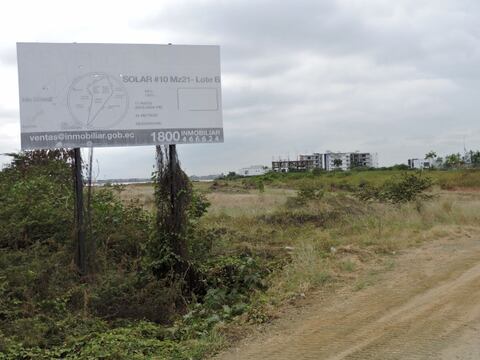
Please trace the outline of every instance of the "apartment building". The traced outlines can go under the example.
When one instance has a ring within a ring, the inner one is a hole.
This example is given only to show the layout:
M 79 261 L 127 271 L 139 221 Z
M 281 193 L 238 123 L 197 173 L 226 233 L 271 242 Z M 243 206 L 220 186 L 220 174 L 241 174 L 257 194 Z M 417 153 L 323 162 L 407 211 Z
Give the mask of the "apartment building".
M 338 153 L 331 152 L 327 152 L 324 156 L 324 165 L 323 169 L 327 171 L 337 170 L 341 170 L 345 171 L 351 169 L 351 158 L 350 153 L 344 153 L 336 152 Z
M 324 158 L 323 154 L 319 153 L 312 153 L 314 154 L 301 155 L 299 156 L 299 160 L 302 161 L 313 161 L 313 164 L 314 168 L 318 168 L 322 169 L 324 168 L 323 164 L 324 162 Z
M 351 168 L 357 168 L 361 167 L 366 168 L 377 168 L 378 166 L 378 157 L 377 153 L 365 153 L 355 152 L 350 154 L 350 158 Z
M 311 170 L 315 168 L 313 160 L 280 160 L 276 161 L 272 161 L 272 171 L 279 172 L 299 172 Z
M 328 171 L 339 170 L 348 170 L 361 167 L 366 168 L 374 168 L 378 167 L 378 157 L 376 153 L 344 152 L 332 152 L 328 151 L 325 153 L 320 153 L 304 154 L 300 155 L 298 160 L 281 160 L 272 162 L 272 170 L 278 172 L 301 171 L 305 171 L 315 169 L 320 169 Z

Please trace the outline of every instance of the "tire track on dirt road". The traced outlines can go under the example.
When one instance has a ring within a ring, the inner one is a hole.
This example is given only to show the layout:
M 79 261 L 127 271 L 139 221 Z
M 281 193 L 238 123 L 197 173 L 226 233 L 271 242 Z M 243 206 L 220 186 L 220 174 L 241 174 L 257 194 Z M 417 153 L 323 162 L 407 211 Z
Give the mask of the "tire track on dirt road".
M 461 237 L 453 236 L 423 245 L 419 248 L 406 251 L 396 259 L 395 270 L 386 273 L 375 285 L 360 291 L 346 290 L 323 299 L 311 299 L 311 305 L 300 314 L 292 318 L 281 319 L 263 334 L 218 357 L 223 360 L 259 359 L 266 360 L 273 359 L 277 360 L 326 359 L 332 360 L 359 359 L 480 359 L 480 241 L 466 236 Z

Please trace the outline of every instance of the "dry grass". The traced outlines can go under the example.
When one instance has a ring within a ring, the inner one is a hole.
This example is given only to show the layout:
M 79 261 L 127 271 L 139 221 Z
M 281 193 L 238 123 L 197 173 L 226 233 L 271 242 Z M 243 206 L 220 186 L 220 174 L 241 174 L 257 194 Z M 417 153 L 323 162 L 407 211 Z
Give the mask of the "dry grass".
M 465 232 L 480 231 L 480 192 L 467 190 L 455 191 L 436 190 L 434 199 L 422 204 L 413 203 L 399 206 L 381 204 L 367 205 L 357 203 L 350 197 L 340 193 L 332 193 L 318 203 L 305 206 L 303 210 L 311 213 L 331 209 L 344 211 L 339 220 L 322 226 L 306 222 L 293 223 L 288 219 L 272 222 L 264 220 L 270 216 L 283 216 L 289 212 L 287 199 L 295 194 L 295 190 L 267 187 L 263 193 L 251 189 L 241 193 L 234 193 L 209 191 L 209 184 L 201 183 L 201 191 L 205 192 L 212 205 L 203 221 L 206 226 L 226 229 L 217 247 L 222 251 L 237 251 L 241 249 L 269 258 L 289 259 L 283 269 L 272 275 L 270 289 L 266 298 L 273 302 L 283 301 L 322 286 L 357 277 L 372 264 L 381 263 L 384 269 L 393 269 L 391 257 L 401 250 L 440 238 L 463 236 Z M 120 194 L 124 200 L 138 199 L 140 203 L 148 207 L 153 206 L 153 188 L 149 185 L 132 185 Z M 369 272 L 367 280 L 358 280 L 359 290 L 374 280 Z M 357 211 L 360 206 L 365 211 Z
M 281 299 L 316 288 L 327 280 L 341 281 L 344 276 L 351 278 L 353 272 L 348 266 L 344 266 L 345 261 L 351 262 L 368 267 L 366 263 L 377 262 L 384 256 L 388 258 L 407 248 L 442 238 L 455 238 L 480 231 L 480 197 L 475 194 L 467 198 L 464 194 L 442 193 L 434 200 L 419 207 L 414 204 L 395 207 L 393 206 L 377 205 L 368 216 L 353 217 L 347 222 L 325 229 L 318 229 L 299 235 L 301 240 L 293 250 L 292 260 L 278 276 L 272 281 L 275 285 L 270 289 L 270 295 L 274 298 Z M 360 281 L 360 289 L 366 284 Z M 374 281 L 369 274 L 369 282 Z
M 266 191 L 262 193 L 253 190 L 246 193 L 235 194 L 235 193 L 214 192 L 207 194 L 207 198 L 212 204 L 209 210 L 209 215 L 248 216 L 257 216 L 269 213 L 284 205 L 286 203 L 288 196 L 294 195 L 295 191 L 287 189 L 266 189 Z
M 206 194 L 207 198 L 212 204 L 209 210 L 209 214 L 218 215 L 222 214 L 230 216 L 239 216 L 243 215 L 256 216 L 260 214 L 267 213 L 285 204 L 287 197 L 295 194 L 295 190 L 283 189 L 267 189 L 262 194 L 257 190 L 251 190 L 240 193 L 218 192 L 210 192 L 211 182 L 194 182 L 195 189 Z M 154 203 L 154 192 L 152 184 L 133 184 L 125 186 L 123 191 L 120 192 L 121 199 L 125 201 L 137 201 L 146 208 L 153 209 Z
M 141 205 L 147 209 L 153 209 L 154 203 L 154 190 L 152 184 L 130 184 L 122 187 L 124 190 L 120 192 L 120 197 L 122 200 L 127 202 L 132 201 L 138 201 Z

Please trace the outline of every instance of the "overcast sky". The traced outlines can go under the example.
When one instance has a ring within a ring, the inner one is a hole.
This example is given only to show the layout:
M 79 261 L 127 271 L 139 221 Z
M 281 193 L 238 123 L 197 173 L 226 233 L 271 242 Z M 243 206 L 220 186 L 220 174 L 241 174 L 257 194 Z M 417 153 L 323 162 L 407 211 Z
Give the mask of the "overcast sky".
M 440 154 L 463 151 L 464 139 L 468 148 L 480 149 L 480 123 L 478 117 L 480 106 L 480 2 L 476 0 L 309 0 L 281 1 L 275 0 L 173 1 L 23 1 L 3 3 L 0 19 L 0 154 L 20 150 L 17 76 L 15 42 L 79 42 L 213 44 L 221 46 L 225 144 L 179 145 L 180 160 L 189 174 L 207 174 L 224 172 L 255 164 L 270 164 L 273 157 L 294 157 L 299 153 L 330 150 L 378 152 L 381 166 L 405 162 L 410 157 L 420 157 L 433 148 Z M 154 147 L 95 149 L 100 169 L 100 178 L 149 176 L 152 170 Z M 8 160 L 0 157 L 0 163 Z

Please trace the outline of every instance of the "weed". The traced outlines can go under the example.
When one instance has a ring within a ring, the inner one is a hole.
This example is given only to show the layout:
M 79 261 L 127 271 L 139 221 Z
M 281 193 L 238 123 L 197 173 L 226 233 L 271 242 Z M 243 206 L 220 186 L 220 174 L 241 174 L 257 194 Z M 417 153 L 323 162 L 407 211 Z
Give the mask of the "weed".
M 360 186 L 357 192 L 357 197 L 362 200 L 366 201 L 370 200 L 374 200 L 395 203 L 402 203 L 420 200 L 430 199 L 432 197 L 424 192 L 432 186 L 432 182 L 431 178 L 412 173 L 404 173 L 399 180 L 389 179 L 380 187 L 376 187 L 369 185 Z
M 340 263 L 340 267 L 343 271 L 350 272 L 354 272 L 356 269 L 356 264 L 350 260 L 345 260 Z

